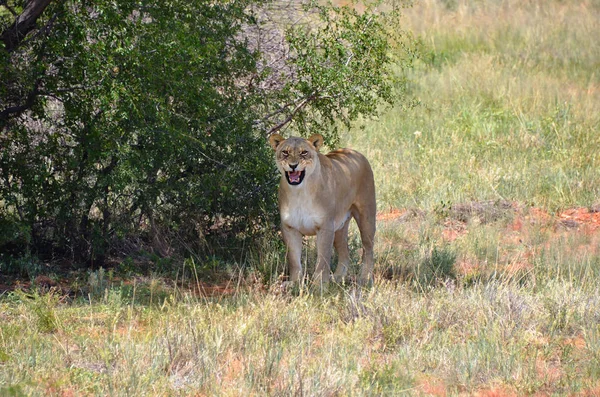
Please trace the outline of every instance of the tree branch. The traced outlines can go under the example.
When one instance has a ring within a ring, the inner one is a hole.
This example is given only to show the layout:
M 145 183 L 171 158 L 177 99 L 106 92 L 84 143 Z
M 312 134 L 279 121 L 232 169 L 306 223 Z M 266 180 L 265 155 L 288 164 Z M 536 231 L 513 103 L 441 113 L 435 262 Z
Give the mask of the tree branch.
M 34 104 L 37 97 L 40 92 L 39 88 L 41 81 L 40 77 L 35 83 L 33 90 L 28 94 L 24 104 L 6 108 L 0 111 L 0 121 L 4 121 L 8 120 L 11 115 L 18 115 L 31 108 Z
M 284 120 L 272 128 L 267 132 L 267 136 L 268 136 L 278 131 L 290 122 L 291 122 L 294 117 L 309 103 L 317 98 L 317 93 L 313 91 L 313 93 L 300 102 Z
M 7 28 L 1 33 L 0 38 L 5 44 L 5 51 L 10 52 L 14 51 L 20 44 L 29 32 L 35 28 L 37 19 L 43 12 L 52 0 L 30 0 L 24 8 L 21 14 L 17 16 L 13 24 Z

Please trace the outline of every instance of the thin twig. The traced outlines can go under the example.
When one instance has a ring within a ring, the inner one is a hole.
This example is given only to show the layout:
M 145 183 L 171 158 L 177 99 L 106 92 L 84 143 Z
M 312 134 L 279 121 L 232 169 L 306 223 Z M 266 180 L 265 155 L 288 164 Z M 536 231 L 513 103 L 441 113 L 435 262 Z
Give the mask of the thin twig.
M 315 92 L 300 102 L 288 116 L 282 122 L 271 128 L 266 135 L 270 135 L 280 130 L 290 122 L 291 122 L 294 117 L 310 102 L 317 98 L 317 93 Z

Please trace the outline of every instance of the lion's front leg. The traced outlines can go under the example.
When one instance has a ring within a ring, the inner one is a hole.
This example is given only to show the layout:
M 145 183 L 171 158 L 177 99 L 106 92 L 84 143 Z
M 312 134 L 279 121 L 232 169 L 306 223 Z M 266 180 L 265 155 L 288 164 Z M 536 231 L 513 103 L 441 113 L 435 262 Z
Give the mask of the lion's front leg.
M 302 267 L 301 263 L 302 245 L 302 234 L 297 230 L 284 225 L 283 224 L 282 229 L 283 237 L 287 247 L 287 255 L 289 271 L 289 280 L 293 283 L 300 281 L 302 277 Z
M 334 234 L 333 226 L 326 228 L 322 228 L 317 231 L 317 253 L 318 257 L 313 278 L 313 282 L 316 284 L 326 284 L 330 281 L 331 271 L 330 266 L 333 248 Z
M 335 281 L 341 284 L 346 276 L 350 261 L 349 249 L 348 244 L 348 232 L 350 220 L 349 218 L 339 230 L 335 232 L 334 243 L 335 250 L 337 251 L 338 257 L 338 262 L 337 267 L 333 276 Z

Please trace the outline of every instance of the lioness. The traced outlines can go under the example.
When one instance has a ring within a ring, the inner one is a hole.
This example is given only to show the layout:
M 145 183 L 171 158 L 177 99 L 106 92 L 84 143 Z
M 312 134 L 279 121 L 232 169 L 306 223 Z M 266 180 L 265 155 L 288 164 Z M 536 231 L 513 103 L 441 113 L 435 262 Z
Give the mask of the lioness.
M 330 280 L 330 266 L 333 244 L 338 254 L 338 264 L 333 277 L 338 282 L 343 281 L 349 267 L 348 230 L 351 217 L 355 218 L 360 231 L 363 248 L 361 273 L 358 280 L 361 285 L 372 283 L 374 260 L 373 253 L 374 237 L 376 226 L 376 204 L 373 172 L 367 160 L 362 154 L 350 149 L 339 149 L 324 155 L 318 152 L 323 144 L 323 136 L 316 134 L 307 139 L 296 137 L 285 139 L 280 134 L 272 134 L 269 139 L 270 144 L 276 153 L 276 164 L 282 175 L 279 188 L 279 205 L 283 238 L 287 246 L 287 255 L 289 267 L 289 278 L 291 282 L 298 282 L 302 277 L 301 255 L 302 249 L 302 235 L 316 235 L 318 258 L 313 279 L 316 284 L 327 284 Z

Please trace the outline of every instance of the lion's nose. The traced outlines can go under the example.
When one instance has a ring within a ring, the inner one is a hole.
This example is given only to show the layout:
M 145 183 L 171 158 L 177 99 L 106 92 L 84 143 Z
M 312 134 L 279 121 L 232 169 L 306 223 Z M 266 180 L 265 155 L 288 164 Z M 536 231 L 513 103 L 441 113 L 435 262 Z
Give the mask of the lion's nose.
M 298 163 L 294 164 L 289 164 L 289 167 L 293 170 L 291 171 L 295 171 L 295 170 L 298 165 Z

